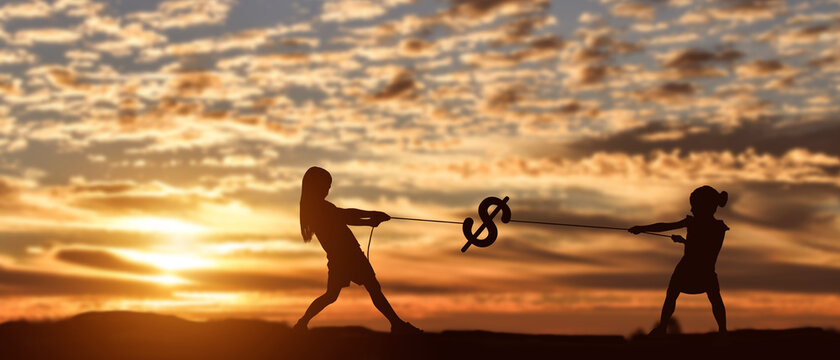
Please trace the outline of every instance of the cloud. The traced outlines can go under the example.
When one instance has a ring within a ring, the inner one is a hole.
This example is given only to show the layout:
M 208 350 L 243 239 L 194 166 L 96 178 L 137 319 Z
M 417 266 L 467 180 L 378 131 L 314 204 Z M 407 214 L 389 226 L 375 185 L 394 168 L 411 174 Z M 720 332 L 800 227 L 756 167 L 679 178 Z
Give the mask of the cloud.
M 603 50 L 597 48 L 593 48 L 581 47 L 574 51 L 575 52 L 571 55 L 572 59 L 572 62 L 579 64 L 584 63 L 597 63 L 609 59 L 610 55 L 609 53 Z
M 327 22 L 345 22 L 353 20 L 360 20 L 376 18 L 386 13 L 386 8 L 383 4 L 367 0 L 331 0 L 324 2 L 321 16 L 321 20 Z
M 786 11 L 785 1 L 776 0 L 717 0 L 718 3 L 724 4 L 728 4 L 727 6 L 715 7 L 711 8 L 709 12 L 713 16 L 718 19 L 750 23 L 761 20 L 765 20 L 772 19 Z
M 588 151 L 586 156 L 572 159 L 573 152 L 585 150 L 564 148 L 564 157 L 525 158 L 512 156 L 479 166 L 456 162 L 444 164 L 437 171 L 444 170 L 463 175 L 466 179 L 479 177 L 502 176 L 512 181 L 508 186 L 523 185 L 522 178 L 543 179 L 564 179 L 569 183 L 573 178 L 588 184 L 596 180 L 604 185 L 620 180 L 624 183 L 647 183 L 651 181 L 664 184 L 707 183 L 739 183 L 743 182 L 797 185 L 813 184 L 834 187 L 840 186 L 835 170 L 840 163 L 840 157 L 794 148 L 778 156 L 756 152 L 752 147 L 738 153 L 727 150 L 717 151 L 698 151 L 682 152 L 679 148 L 667 152 L 659 149 L 646 154 L 633 155 L 620 152 Z M 640 138 L 639 142 L 652 146 L 657 144 Z
M 604 84 L 610 75 L 614 75 L 621 70 L 612 66 L 598 64 L 600 65 L 590 65 L 575 67 L 570 70 L 570 76 L 567 81 L 569 85 L 585 87 Z
M 537 38 L 535 38 L 524 44 L 525 47 L 511 52 L 490 52 L 466 54 L 461 56 L 462 61 L 472 66 L 485 67 L 508 67 L 515 66 L 523 62 L 543 60 L 553 58 L 561 50 L 566 46 L 565 42 L 557 36 L 553 35 L 547 35 Z
M 642 102 L 656 102 L 666 104 L 675 104 L 685 102 L 697 92 L 697 88 L 692 83 L 678 82 L 668 82 L 652 89 L 636 91 L 633 95 Z
M 621 2 L 612 6 L 610 10 L 611 14 L 617 17 L 628 17 L 640 20 L 653 20 L 656 15 L 656 10 L 654 7 L 647 4 L 634 2 Z
M 534 239 L 530 238 L 520 238 L 507 235 L 504 239 L 500 239 L 492 245 L 491 251 L 483 251 L 479 250 L 469 254 L 471 259 L 506 261 L 511 261 L 513 258 L 517 262 L 532 264 L 544 264 L 553 266 L 557 266 L 561 264 L 572 266 L 584 265 L 585 266 L 599 266 L 606 263 L 598 258 L 586 255 L 567 254 L 547 246 L 543 246 L 534 244 Z
M 402 41 L 399 45 L 400 51 L 403 55 L 411 56 L 434 55 L 435 51 L 434 44 L 425 40 L 416 38 L 411 38 Z
M 586 104 L 581 102 L 577 100 L 571 100 L 563 103 L 559 106 L 554 109 L 553 113 L 558 115 L 565 116 L 572 116 L 580 114 L 590 117 L 597 117 L 599 114 L 599 110 L 596 105 Z
M 730 193 L 737 194 L 732 198 L 731 210 L 727 216 L 730 220 L 748 223 L 766 229 L 775 229 L 805 233 L 812 231 L 819 233 L 833 226 L 833 222 L 837 220 L 837 214 L 827 210 L 837 198 L 832 188 L 821 186 L 802 185 L 793 187 L 774 184 L 758 184 L 753 183 L 746 185 L 739 185 L 735 188 L 728 189 Z M 817 244 L 797 239 L 799 243 L 809 246 Z M 830 251 L 838 251 L 840 247 L 834 247 Z M 816 247 L 821 251 L 827 248 Z
M 88 249 L 61 249 L 55 255 L 56 259 L 69 263 L 95 268 L 120 272 L 148 275 L 160 274 L 161 270 L 152 266 L 128 260 L 110 252 L 104 250 Z
M 0 177 L 0 198 L 4 198 L 4 201 L 9 200 L 8 198 L 15 196 L 20 193 L 22 186 L 8 178 Z
M 317 277 L 304 277 L 247 271 L 229 270 L 196 270 L 178 272 L 179 276 L 194 282 L 190 287 L 195 290 L 208 291 L 289 291 L 305 289 L 326 289 L 326 274 L 319 272 Z
M 689 43 L 699 38 L 699 34 L 692 32 L 685 32 L 687 33 L 675 34 L 671 34 L 659 36 L 652 39 L 647 42 L 647 45 L 665 45 L 680 44 Z
M 197 211 L 203 206 L 214 204 L 224 204 L 226 200 L 212 198 L 196 194 L 164 194 L 160 195 L 130 194 L 114 194 L 103 196 L 79 196 L 69 201 L 70 206 L 111 215 L 136 215 L 141 214 L 163 216 L 173 216 L 178 217 L 186 211 Z
M 149 186 L 141 186 L 134 182 L 88 182 L 81 179 L 72 182 L 74 183 L 69 188 L 72 193 L 83 194 L 88 194 L 88 193 L 109 195 L 110 194 L 119 194 L 137 191 L 137 190 L 154 191 L 164 191 L 163 187 L 152 184 Z
M 549 16 L 542 15 L 538 16 L 528 16 L 517 18 L 510 22 L 503 24 L 499 29 L 498 38 L 491 43 L 494 45 L 503 45 L 519 43 L 527 39 L 533 35 L 535 31 L 549 24 L 552 24 L 555 20 Z
M 617 40 L 615 38 L 617 30 L 607 27 L 592 28 L 594 29 L 585 28 L 577 29 L 576 35 L 583 37 L 583 41 L 584 49 L 579 48 L 575 50 L 578 52 L 599 51 L 607 55 L 608 58 L 615 54 L 627 54 L 641 51 L 643 48 L 641 44 L 632 42 Z
M 90 90 L 92 86 L 84 82 L 75 71 L 65 68 L 54 66 L 44 69 L 50 82 L 57 87 L 69 90 L 82 91 Z
M 13 77 L 4 75 L 0 75 L 0 93 L 8 95 L 16 95 L 20 93 L 21 85 L 21 80 Z
M 829 70 L 836 69 L 840 68 L 840 52 L 835 53 L 830 53 L 810 59 L 808 63 L 811 66 L 820 68 L 824 70 Z
M 109 38 L 92 44 L 93 49 L 119 57 L 124 57 L 130 55 L 135 50 L 141 50 L 143 55 L 140 60 L 147 61 L 152 60 L 147 54 L 152 51 L 158 51 L 156 45 L 164 43 L 168 40 L 166 36 L 144 26 L 140 23 L 135 22 L 122 26 L 115 24 L 105 30 Z M 94 31 L 103 32 L 102 28 L 96 28 L 91 24 L 87 23 L 83 26 L 88 26 L 88 31 Z
M 160 2 L 154 11 L 143 11 L 130 13 L 126 17 L 131 20 L 138 20 L 158 29 L 180 29 L 192 27 L 215 25 L 223 23 L 227 18 L 229 12 L 234 4 L 235 0 L 169 0 Z
M 73 43 L 81 39 L 82 35 L 78 32 L 70 29 L 56 28 L 34 28 L 30 29 L 26 29 L 15 32 L 13 42 L 14 43 L 19 45 L 28 46 L 38 43 L 57 44 L 66 44 Z
M 498 14 L 511 15 L 545 11 L 550 5 L 550 2 L 546 0 L 448 0 L 453 4 L 448 11 L 449 16 L 468 18 L 485 18 L 495 16 Z
M 56 220 L 67 221 L 78 219 L 81 214 L 79 212 L 60 203 L 50 196 L 49 192 L 44 193 L 34 180 L 0 176 L 0 215 L 16 217 L 38 219 L 44 221 Z
M 737 68 L 738 75 L 745 78 L 766 77 L 766 76 L 781 75 L 791 76 L 796 72 L 794 69 L 778 60 L 762 60 L 758 59 L 742 65 Z
M 0 19 L 31 19 L 48 17 L 52 14 L 53 10 L 50 5 L 42 1 L 36 0 L 37 1 L 15 2 L 6 4 L 0 8 Z
M 10 64 L 24 64 L 22 63 L 30 64 L 36 62 L 38 59 L 38 57 L 24 49 L 18 49 L 4 49 L 0 50 L 0 66 Z
M 404 100 L 411 99 L 417 96 L 418 85 L 413 75 L 413 73 L 408 70 L 402 69 L 404 70 L 397 71 L 393 78 L 379 91 L 369 96 L 368 99 L 375 102 L 380 101 Z
M 0 267 L 0 296 L 49 296 L 64 295 L 97 296 L 156 297 L 167 297 L 171 296 L 171 290 L 163 286 L 137 281 L 112 278 L 57 274 L 53 273 L 11 269 Z
M 212 73 L 206 72 L 184 72 L 175 75 L 170 84 L 171 88 L 176 95 L 180 97 L 195 97 L 200 96 L 209 90 L 220 87 L 222 85 L 220 77 Z
M 756 121 L 743 121 L 735 127 L 687 122 L 675 123 L 651 122 L 639 127 L 629 129 L 601 138 L 582 139 L 571 144 L 569 148 L 586 153 L 597 151 L 618 151 L 630 154 L 644 154 L 657 149 L 667 151 L 678 149 L 686 151 L 727 151 L 740 152 L 752 148 L 759 152 L 781 155 L 795 148 L 806 149 L 813 152 L 821 152 L 835 156 L 840 155 L 840 150 L 834 144 L 833 138 L 840 136 L 840 126 L 830 119 L 797 126 L 791 124 L 787 128 L 781 119 L 764 118 Z M 676 139 L 653 142 L 643 140 L 644 136 L 665 131 L 676 132 L 684 134 Z
M 840 25 L 834 24 L 817 23 L 801 27 L 782 28 L 781 30 L 770 31 L 762 35 L 760 39 L 771 42 L 775 45 L 782 48 L 789 47 L 809 45 L 825 42 L 830 42 L 840 36 Z
M 512 85 L 507 85 L 497 88 L 493 88 L 489 89 L 484 105 L 486 109 L 493 112 L 505 110 L 514 105 L 520 100 L 522 99 L 525 88 L 522 84 L 514 84 Z
M 667 69 L 673 71 L 678 78 L 701 77 L 714 77 L 723 75 L 719 69 L 713 67 L 714 64 L 722 64 L 727 65 L 743 57 L 743 53 L 736 50 L 730 49 L 716 51 L 712 51 L 691 48 L 672 52 L 664 56 L 663 66 Z

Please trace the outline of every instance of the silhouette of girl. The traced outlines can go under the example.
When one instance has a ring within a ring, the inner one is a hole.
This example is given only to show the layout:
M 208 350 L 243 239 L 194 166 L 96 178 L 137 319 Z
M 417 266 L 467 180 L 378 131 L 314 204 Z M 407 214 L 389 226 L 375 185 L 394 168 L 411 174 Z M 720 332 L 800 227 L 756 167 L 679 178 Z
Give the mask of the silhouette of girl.
M 328 305 L 336 301 L 342 288 L 349 286 L 351 281 L 365 287 L 377 309 L 391 322 L 391 333 L 419 333 L 423 331 L 399 318 L 383 294 L 381 288 L 370 263 L 362 251 L 359 244 L 347 225 L 377 226 L 391 217 L 383 212 L 339 208 L 325 200 L 331 185 L 331 175 L 325 169 L 318 167 L 310 167 L 303 177 L 300 204 L 300 224 L 302 237 L 306 243 L 310 241 L 315 234 L 328 257 L 328 279 L 326 292 L 314 300 L 294 327 L 297 330 L 306 330 L 310 320 Z
M 694 216 L 688 215 L 683 220 L 672 223 L 659 223 L 643 226 L 635 226 L 627 230 L 635 235 L 644 232 L 660 232 L 686 227 L 687 231 L 686 239 L 679 235 L 672 235 L 672 241 L 685 244 L 684 255 L 676 267 L 670 280 L 662 311 L 659 325 L 651 331 L 650 335 L 663 335 L 670 318 L 674 311 L 677 298 L 680 293 L 697 294 L 705 292 L 712 306 L 713 313 L 718 325 L 720 333 L 726 333 L 726 318 L 724 304 L 721 297 L 717 275 L 715 271 L 715 264 L 724 239 L 725 233 L 730 228 L 722 221 L 713 217 L 718 207 L 723 207 L 727 203 L 728 195 L 726 191 L 719 193 L 711 186 L 703 186 L 694 190 L 690 196 L 691 211 Z

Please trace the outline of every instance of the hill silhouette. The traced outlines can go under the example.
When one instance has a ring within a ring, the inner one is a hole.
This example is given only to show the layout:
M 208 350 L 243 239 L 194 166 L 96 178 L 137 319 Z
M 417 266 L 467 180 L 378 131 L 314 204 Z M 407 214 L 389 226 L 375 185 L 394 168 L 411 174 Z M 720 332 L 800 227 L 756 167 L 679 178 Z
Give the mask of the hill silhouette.
M 399 336 L 358 327 L 334 327 L 314 328 L 303 334 L 293 332 L 287 324 L 255 320 L 228 320 L 196 322 L 165 315 L 129 312 L 92 312 L 61 320 L 40 322 L 14 321 L 0 324 L 0 358 L 5 360 L 18 359 L 423 359 L 455 358 L 486 359 L 585 357 L 589 359 L 622 357 L 705 357 L 744 358 L 818 355 L 834 353 L 840 345 L 840 333 L 816 328 L 803 328 L 783 330 L 738 330 L 723 338 L 714 333 L 677 335 L 655 338 L 639 335 L 627 340 L 621 336 L 536 335 L 469 331 L 452 331 Z

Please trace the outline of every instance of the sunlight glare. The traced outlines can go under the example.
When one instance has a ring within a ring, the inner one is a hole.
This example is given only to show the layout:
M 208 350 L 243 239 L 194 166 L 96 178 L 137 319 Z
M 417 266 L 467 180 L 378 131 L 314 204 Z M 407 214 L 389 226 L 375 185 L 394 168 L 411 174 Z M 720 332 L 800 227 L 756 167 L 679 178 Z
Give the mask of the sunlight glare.
M 127 250 L 119 250 L 119 254 L 133 261 L 151 265 L 167 271 L 175 271 L 188 269 L 203 268 L 209 267 L 214 264 L 210 261 L 196 256 L 181 254 L 173 254 L 151 253 L 142 252 Z
M 159 275 L 155 276 L 144 276 L 143 279 L 151 282 L 163 285 L 169 286 L 180 285 L 189 283 L 189 281 L 173 275 Z
M 205 227 L 180 220 L 167 218 L 149 217 L 139 217 L 137 218 L 122 218 L 115 221 L 113 225 L 116 229 L 125 230 L 171 234 L 196 234 L 208 231 Z

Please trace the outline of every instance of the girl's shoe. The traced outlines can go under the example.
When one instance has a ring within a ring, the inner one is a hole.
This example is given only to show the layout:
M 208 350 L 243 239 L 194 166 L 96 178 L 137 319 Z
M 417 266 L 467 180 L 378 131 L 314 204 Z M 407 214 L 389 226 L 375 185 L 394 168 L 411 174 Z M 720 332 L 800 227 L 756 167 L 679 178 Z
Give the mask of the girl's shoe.
M 403 322 L 397 325 L 392 325 L 391 330 L 391 334 L 422 334 L 423 332 L 422 330 L 414 326 L 408 322 Z
M 300 321 L 298 321 L 294 326 L 292 329 L 293 331 L 302 333 L 308 331 L 308 325 Z
M 657 337 L 662 337 L 666 335 L 666 328 L 662 326 L 657 326 L 649 332 L 648 336 Z

